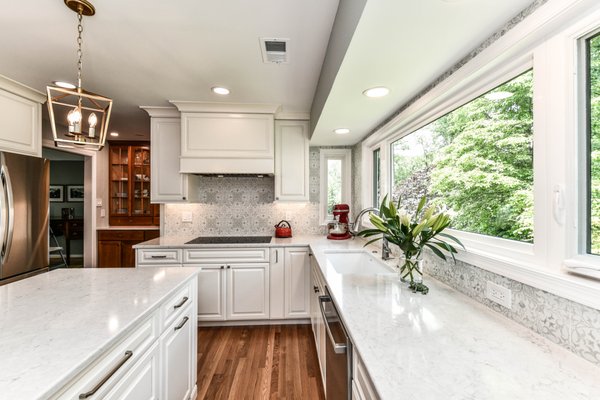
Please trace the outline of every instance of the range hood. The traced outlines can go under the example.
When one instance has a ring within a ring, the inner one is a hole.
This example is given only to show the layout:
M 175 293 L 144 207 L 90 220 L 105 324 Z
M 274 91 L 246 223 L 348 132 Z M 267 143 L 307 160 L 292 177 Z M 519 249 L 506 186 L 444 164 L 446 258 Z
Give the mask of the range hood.
M 186 173 L 215 176 L 225 175 L 253 176 L 274 174 L 274 115 L 279 106 L 275 105 L 261 104 L 210 103 L 182 101 L 171 101 L 181 112 L 181 141 L 180 173 Z

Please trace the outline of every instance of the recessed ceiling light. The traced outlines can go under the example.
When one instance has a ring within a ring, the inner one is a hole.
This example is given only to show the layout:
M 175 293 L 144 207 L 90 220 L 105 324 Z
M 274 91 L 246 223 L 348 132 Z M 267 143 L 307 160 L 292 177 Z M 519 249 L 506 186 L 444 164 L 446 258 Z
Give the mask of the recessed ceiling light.
M 53 84 L 56 86 L 67 89 L 74 89 L 77 87 L 73 84 L 68 82 L 62 81 L 53 81 Z
M 376 87 L 370 88 L 364 91 L 363 92 L 364 95 L 368 97 L 381 97 L 386 96 L 389 92 L 390 91 L 388 88 L 384 87 L 380 86 L 382 87 Z
M 119 133 L 117 132 L 112 132 L 111 131 L 110 136 L 114 137 L 118 137 L 119 135 Z
M 499 91 L 495 92 L 491 92 L 483 96 L 487 99 L 492 101 L 501 100 L 511 97 L 514 95 L 512 92 L 504 91 Z
M 224 95 L 228 95 L 230 92 L 230 90 L 224 87 L 214 87 L 211 89 L 215 94 Z
M 333 132 L 337 134 L 348 134 L 350 131 L 350 129 L 346 128 L 338 128 L 333 131 Z

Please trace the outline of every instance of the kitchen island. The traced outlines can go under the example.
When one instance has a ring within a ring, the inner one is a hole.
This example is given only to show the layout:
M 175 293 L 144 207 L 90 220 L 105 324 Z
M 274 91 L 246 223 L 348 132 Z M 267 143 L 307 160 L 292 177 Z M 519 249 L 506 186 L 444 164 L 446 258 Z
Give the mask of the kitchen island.
M 121 396 L 125 393 L 136 394 L 135 389 L 167 399 L 169 393 L 185 391 L 191 396 L 196 379 L 195 367 L 196 325 L 196 269 L 151 268 L 147 269 L 99 269 L 57 270 L 0 287 L 0 399 L 76 398 L 83 393 L 89 393 L 106 377 L 111 376 L 92 398 Z M 188 349 L 189 357 L 172 351 L 172 344 Z M 178 365 L 177 377 L 167 366 Z M 121 366 L 114 373 L 110 374 L 116 366 Z
M 224 249 L 235 247 L 291 247 L 308 246 L 354 345 L 355 359 L 360 359 L 375 393 L 374 398 L 389 400 L 412 398 L 435 400 L 492 399 L 530 399 L 584 400 L 600 398 L 600 368 L 524 327 L 440 282 L 427 276 L 427 283 L 431 290 L 428 295 L 415 294 L 399 281 L 396 274 L 341 273 L 330 263 L 327 252 L 363 251 L 363 239 L 331 241 L 321 236 L 298 236 L 287 239 L 274 239 L 267 244 L 206 245 L 185 243 L 192 238 L 182 237 L 162 237 L 134 246 L 140 251 L 176 249 L 181 252 L 218 247 Z M 370 246 L 365 250 L 380 258 L 380 247 Z M 397 260 L 390 260 L 387 264 L 394 267 Z

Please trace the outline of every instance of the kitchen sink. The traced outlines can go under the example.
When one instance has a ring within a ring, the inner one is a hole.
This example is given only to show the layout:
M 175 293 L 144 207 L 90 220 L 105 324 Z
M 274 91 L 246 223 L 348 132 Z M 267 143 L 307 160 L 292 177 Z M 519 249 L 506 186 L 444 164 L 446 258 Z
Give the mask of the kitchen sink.
M 328 251 L 324 251 L 327 261 L 327 266 L 332 268 L 337 272 L 341 274 L 355 274 L 362 275 L 385 274 L 391 274 L 395 273 L 395 270 L 384 263 L 374 255 L 366 251 L 361 250 L 349 251 Z

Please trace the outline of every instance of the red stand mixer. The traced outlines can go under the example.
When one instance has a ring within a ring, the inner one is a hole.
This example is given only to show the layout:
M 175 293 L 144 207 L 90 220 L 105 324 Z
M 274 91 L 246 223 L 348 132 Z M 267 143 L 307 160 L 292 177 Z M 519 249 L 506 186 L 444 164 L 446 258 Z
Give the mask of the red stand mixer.
M 335 204 L 333 210 L 334 222 L 328 223 L 328 233 L 327 238 L 334 240 L 343 240 L 351 238 L 348 225 L 350 208 L 347 204 Z

